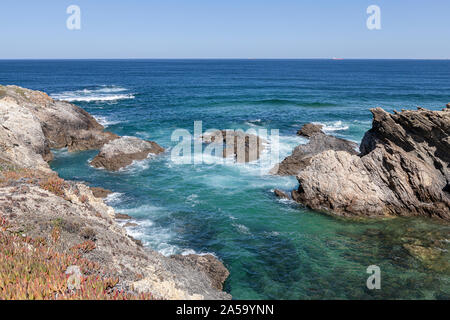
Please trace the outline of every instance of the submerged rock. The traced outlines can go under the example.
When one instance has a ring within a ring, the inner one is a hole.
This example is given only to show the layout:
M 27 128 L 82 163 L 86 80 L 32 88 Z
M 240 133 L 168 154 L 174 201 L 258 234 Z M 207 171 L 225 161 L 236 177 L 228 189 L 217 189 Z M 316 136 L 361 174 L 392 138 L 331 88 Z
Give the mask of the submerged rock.
M 118 139 L 116 139 L 104 145 L 97 156 L 91 161 L 91 165 L 97 168 L 104 168 L 111 171 L 116 171 L 129 165 L 135 160 L 142 160 L 147 158 L 150 153 L 155 155 L 164 152 L 164 149 L 156 143 L 151 141 L 145 141 L 135 137 L 125 136 Z
M 265 148 L 264 144 L 268 142 L 256 135 L 246 133 L 242 131 L 226 130 L 221 130 L 210 133 L 208 133 L 202 136 L 202 141 L 208 144 L 213 143 L 222 144 L 223 148 L 223 158 L 234 157 L 238 163 L 243 163 L 255 161 L 259 159 L 262 152 Z
M 298 134 L 309 138 L 309 142 L 298 146 L 294 149 L 291 155 L 287 157 L 270 171 L 271 174 L 282 175 L 297 175 L 301 169 L 306 168 L 311 162 L 312 157 L 320 153 L 328 150 L 345 151 L 351 154 L 357 154 L 356 150 L 357 144 L 353 142 L 332 136 L 328 135 L 321 131 L 322 125 L 306 124 L 298 132 Z
M 357 156 L 347 152 L 331 150 L 317 154 L 311 159 L 311 163 L 298 173 L 299 189 L 293 192 L 294 199 L 314 209 L 328 211 L 338 215 L 357 216 L 381 216 L 392 215 L 437 217 L 450 220 L 449 168 L 450 164 L 450 110 L 442 111 L 431 111 L 422 108 L 414 111 L 405 111 L 395 114 L 390 114 L 379 107 L 371 110 L 374 118 L 372 128 L 365 135 L 360 146 L 361 154 Z
M 290 199 L 288 195 L 284 192 L 278 189 L 275 189 L 274 192 L 275 196 L 276 196 L 281 199 Z

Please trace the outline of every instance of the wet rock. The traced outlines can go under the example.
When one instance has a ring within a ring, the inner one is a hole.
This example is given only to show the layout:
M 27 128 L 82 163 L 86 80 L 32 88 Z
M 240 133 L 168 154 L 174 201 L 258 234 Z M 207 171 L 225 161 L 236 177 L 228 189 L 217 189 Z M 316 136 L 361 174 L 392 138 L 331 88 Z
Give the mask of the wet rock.
M 264 144 L 267 144 L 267 141 L 261 138 L 256 135 L 245 133 L 242 131 L 236 131 L 220 130 L 222 131 L 217 131 L 203 135 L 202 140 L 203 142 L 208 144 L 213 143 L 221 144 L 223 147 L 223 158 L 234 157 L 238 163 L 242 163 L 255 161 L 259 159 L 262 152 L 265 148 Z
M 287 157 L 270 171 L 271 174 L 282 175 L 297 175 L 301 169 L 307 168 L 311 162 L 312 157 L 325 151 L 329 150 L 344 151 L 356 155 L 357 144 L 353 142 L 326 134 L 321 131 L 321 125 L 306 124 L 298 133 L 309 138 L 309 142 L 298 146 L 294 149 L 291 155 Z
M 274 193 L 278 198 L 283 199 L 290 199 L 288 195 L 284 192 L 278 189 L 276 189 L 275 188 Z
M 104 145 L 100 150 L 99 154 L 91 161 L 91 165 L 97 168 L 104 168 L 111 171 L 116 171 L 129 165 L 135 160 L 142 160 L 147 158 L 149 154 L 157 155 L 165 151 L 164 149 L 156 143 L 151 141 L 146 141 L 135 137 L 125 136 L 118 139 L 116 139 Z
M 115 218 L 119 220 L 127 220 L 132 219 L 132 217 L 126 214 L 119 213 L 115 213 Z
M 92 191 L 94 196 L 98 198 L 106 198 L 108 195 L 113 193 L 112 191 L 99 187 L 90 187 L 91 191 Z
M 213 256 L 209 254 L 205 255 L 197 255 L 192 254 L 188 255 L 174 255 L 170 257 L 173 259 L 179 261 L 183 264 L 192 267 L 192 268 L 206 273 L 211 281 L 213 287 L 219 290 L 223 290 L 223 284 L 228 277 L 229 276 L 229 272 L 221 262 Z
M 379 108 L 371 110 L 374 118 L 372 128 L 365 135 L 360 146 L 361 155 L 353 155 L 347 152 L 330 150 L 318 154 L 312 157 L 310 164 L 298 172 L 299 189 L 295 193 L 295 199 L 314 209 L 328 211 L 338 215 L 355 216 L 382 216 L 393 215 L 435 217 L 450 220 L 450 195 L 446 190 L 450 177 L 449 171 L 450 163 L 450 111 L 432 111 L 424 109 L 412 111 L 406 111 L 396 114 L 390 114 Z
M 138 224 L 130 222 L 128 222 L 124 225 L 125 229 L 127 227 L 134 227 L 138 226 Z
M 308 138 L 318 133 L 321 133 L 322 131 L 323 125 L 318 124 L 308 123 L 309 124 L 305 124 L 301 129 L 297 131 L 297 135 L 303 136 Z

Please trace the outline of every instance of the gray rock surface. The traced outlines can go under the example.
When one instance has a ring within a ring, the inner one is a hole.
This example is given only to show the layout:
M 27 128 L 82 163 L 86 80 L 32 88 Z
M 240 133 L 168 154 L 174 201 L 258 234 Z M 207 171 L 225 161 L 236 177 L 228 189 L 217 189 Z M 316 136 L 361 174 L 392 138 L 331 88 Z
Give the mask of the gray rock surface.
M 361 152 L 359 156 L 340 151 L 329 150 L 313 157 L 309 166 L 302 169 L 297 176 L 300 186 L 293 194 L 294 199 L 314 209 L 328 211 L 338 215 L 353 216 L 384 216 L 393 215 L 435 217 L 450 220 L 450 190 L 449 186 L 450 176 L 449 172 L 450 160 L 450 110 L 440 111 L 432 111 L 421 108 L 415 111 L 404 111 L 391 114 L 380 108 L 371 109 L 373 116 L 373 127 L 365 135 L 360 146 Z
M 62 101 L 56 101 L 51 98 L 45 93 L 31 90 L 15 86 L 0 86 L 0 99 L 7 98 L 10 102 L 14 101 L 22 110 L 26 110 L 33 115 L 36 120 L 40 123 L 42 131 L 46 139 L 47 146 L 44 148 L 63 148 L 67 147 L 70 151 L 98 149 L 105 143 L 118 137 L 118 136 L 112 133 L 103 131 L 104 129 L 92 116 L 82 109 L 70 103 Z M 48 150 L 43 155 L 45 160 L 52 160 Z M 27 121 L 22 124 L 27 127 L 31 121 Z M 17 108 L 12 109 L 17 111 Z
M 211 281 L 212 287 L 218 290 L 222 290 L 224 281 L 228 278 L 229 272 L 221 262 L 211 254 L 201 255 L 190 254 L 188 255 L 175 255 L 171 256 L 172 259 L 180 262 L 184 265 L 188 266 L 196 270 L 206 273 Z
M 274 192 L 275 196 L 276 196 L 281 199 L 290 199 L 288 195 L 284 192 L 278 189 L 275 189 Z
M 328 135 L 321 131 L 322 125 L 306 124 L 298 132 L 298 134 L 309 138 L 309 142 L 298 146 L 294 149 L 291 155 L 287 157 L 270 171 L 271 174 L 282 175 L 296 175 L 303 169 L 310 165 L 312 158 L 316 155 L 328 150 L 344 151 L 356 155 L 357 144 L 353 142 L 332 136 Z
M 48 238 L 55 224 L 61 227 L 60 250 L 64 252 L 87 239 L 95 241 L 96 247 L 93 251 L 85 254 L 88 259 L 102 265 L 106 275 L 119 279 L 119 287 L 132 292 L 150 292 L 156 299 L 231 299 L 230 295 L 218 289 L 218 279 L 225 279 L 223 270 L 219 268 L 221 264 L 212 257 L 193 266 L 178 260 L 166 257 L 151 249 L 142 247 L 138 240 L 131 238 L 115 219 L 131 218 L 129 216 L 117 214 L 112 207 L 107 206 L 99 196 L 103 196 L 108 192 L 100 188 L 92 188 L 96 194 L 85 184 L 61 180 L 49 167 L 47 162 L 53 158 L 49 148 L 59 148 L 66 147 L 70 150 L 81 150 L 100 147 L 106 142 L 117 139 L 116 135 L 103 132 L 103 128 L 88 113 L 74 105 L 64 102 L 55 101 L 42 92 L 29 90 L 14 86 L 0 86 L 0 216 L 7 219 L 11 225 L 9 230 L 35 238 Z M 139 152 L 147 153 L 149 145 L 153 151 L 163 149 L 154 143 L 139 140 L 136 144 L 121 145 L 123 141 L 137 141 L 135 139 L 126 138 L 104 149 L 116 156 L 115 146 L 119 146 L 119 152 Z M 218 276 L 212 276 L 211 269 L 220 272 Z
M 104 145 L 100 150 L 99 154 L 91 161 L 91 165 L 98 168 L 104 168 L 112 171 L 116 171 L 129 165 L 135 160 L 142 160 L 147 158 L 149 154 L 155 155 L 164 152 L 164 149 L 156 143 L 151 141 L 145 141 L 135 137 L 125 136 L 118 139 L 116 139 Z
M 82 184 L 73 184 L 66 190 L 65 197 L 61 197 L 42 189 L 38 186 L 17 182 L 12 185 L 0 185 L 0 208 L 1 216 L 5 215 L 13 224 L 12 232 L 19 232 L 33 238 L 50 237 L 52 228 L 57 224 L 61 230 L 61 237 L 58 243 L 61 251 L 67 251 L 73 246 L 85 241 L 88 227 L 90 236 L 95 240 L 96 248 L 91 252 L 87 253 L 85 257 L 104 266 L 104 271 L 108 276 L 120 279 L 120 285 L 123 289 L 139 292 L 150 292 L 158 299 L 230 299 L 229 295 L 217 288 L 217 278 L 211 273 L 193 266 L 187 265 L 181 261 L 164 256 L 153 250 L 139 246 L 114 220 L 114 210 L 103 203 L 101 199 L 94 197 L 88 187 Z M 214 269 L 218 261 L 212 260 L 204 263 L 204 269 L 210 268 Z M 222 269 L 219 278 L 224 280 Z
M 243 163 L 255 161 L 259 159 L 263 150 L 265 149 L 265 145 L 268 142 L 258 136 L 241 131 L 227 130 L 221 130 L 209 133 L 203 135 L 202 140 L 203 142 L 208 144 L 213 143 L 222 144 L 223 148 L 223 158 L 234 157 L 237 163 Z
M 91 190 L 94 196 L 98 198 L 106 198 L 108 195 L 113 193 L 112 191 L 99 187 L 90 187 Z
M 298 135 L 306 137 L 310 137 L 314 135 L 322 132 L 323 125 L 310 123 L 306 123 L 301 129 L 297 131 L 297 135 Z

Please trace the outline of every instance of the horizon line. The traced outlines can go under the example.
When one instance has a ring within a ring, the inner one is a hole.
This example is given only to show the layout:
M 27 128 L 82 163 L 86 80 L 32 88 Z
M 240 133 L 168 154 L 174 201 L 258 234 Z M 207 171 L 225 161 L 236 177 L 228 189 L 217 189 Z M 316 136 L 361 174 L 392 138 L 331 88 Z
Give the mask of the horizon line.
M 47 61 L 56 60 L 331 60 L 335 61 L 356 60 L 428 60 L 443 61 L 450 60 L 450 58 L 344 58 L 340 57 L 338 58 L 334 57 L 326 58 L 244 58 L 246 57 L 240 58 L 137 58 L 132 57 L 128 58 L 0 58 L 0 61 L 8 61 L 41 60 L 49 60 Z

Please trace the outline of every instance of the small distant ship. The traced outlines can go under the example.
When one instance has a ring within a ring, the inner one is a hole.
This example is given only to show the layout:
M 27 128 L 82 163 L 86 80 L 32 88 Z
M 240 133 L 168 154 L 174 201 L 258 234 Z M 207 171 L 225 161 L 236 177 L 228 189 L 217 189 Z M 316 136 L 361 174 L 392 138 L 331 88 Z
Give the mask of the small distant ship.
M 333 57 L 332 60 L 344 60 L 344 58 L 341 58 Z

